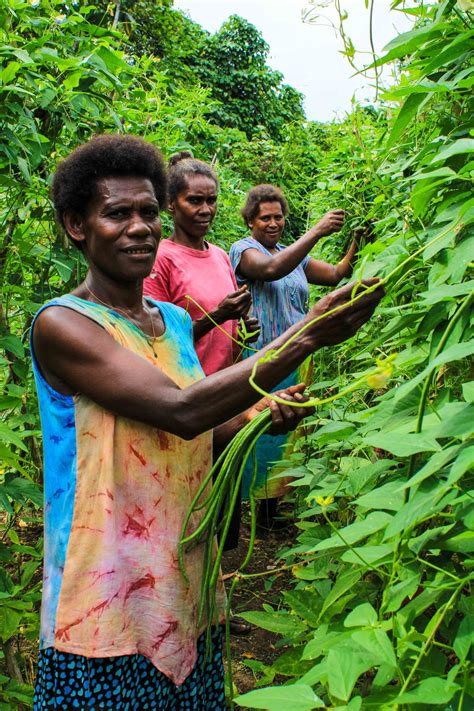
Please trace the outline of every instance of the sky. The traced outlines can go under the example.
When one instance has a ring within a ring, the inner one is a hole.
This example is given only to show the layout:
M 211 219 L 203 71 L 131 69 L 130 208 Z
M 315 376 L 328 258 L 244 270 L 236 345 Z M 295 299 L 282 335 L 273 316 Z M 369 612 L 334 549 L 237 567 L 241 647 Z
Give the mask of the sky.
M 211 32 L 215 32 L 230 15 L 239 14 L 257 27 L 270 47 L 268 65 L 284 74 L 284 81 L 302 92 L 307 117 L 312 120 L 327 121 L 337 117 L 341 118 L 350 108 L 352 95 L 362 101 L 372 102 L 375 94 L 371 79 L 353 75 L 354 71 L 345 57 L 339 53 L 343 48 L 342 41 L 328 24 L 336 19 L 333 3 L 326 0 L 326 8 L 317 10 L 320 19 L 314 17 L 311 23 L 302 21 L 302 14 L 312 7 L 309 0 L 175 0 L 175 7 L 185 11 L 194 20 Z M 399 33 L 411 29 L 411 23 L 403 13 L 390 10 L 391 0 L 374 0 L 374 42 L 377 53 Z M 369 12 L 365 8 L 365 0 L 340 0 L 348 15 L 346 31 L 356 48 L 367 53 L 360 56 L 370 61 Z

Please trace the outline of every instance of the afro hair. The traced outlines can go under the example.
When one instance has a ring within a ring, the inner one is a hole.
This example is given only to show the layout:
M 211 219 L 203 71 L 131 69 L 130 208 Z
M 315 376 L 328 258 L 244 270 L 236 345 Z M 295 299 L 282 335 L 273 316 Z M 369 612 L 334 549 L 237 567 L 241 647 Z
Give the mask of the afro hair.
M 102 134 L 94 137 L 76 149 L 60 162 L 54 175 L 52 186 L 52 195 L 56 217 L 60 225 L 64 228 L 64 213 L 73 212 L 82 216 L 86 214 L 89 206 L 96 194 L 98 179 L 121 176 L 131 176 L 149 179 L 153 186 L 160 209 L 165 209 L 167 205 L 167 180 L 165 163 L 161 152 L 151 144 L 136 136 L 112 134 Z

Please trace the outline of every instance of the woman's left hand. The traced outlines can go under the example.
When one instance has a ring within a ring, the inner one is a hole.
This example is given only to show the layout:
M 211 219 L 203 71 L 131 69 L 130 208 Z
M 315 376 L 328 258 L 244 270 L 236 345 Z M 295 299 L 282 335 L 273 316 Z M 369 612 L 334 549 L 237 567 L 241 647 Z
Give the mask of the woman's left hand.
M 242 318 L 244 329 L 242 329 L 243 333 L 242 332 L 243 340 L 248 343 L 251 343 L 257 340 L 260 334 L 260 325 L 258 319 L 253 317 L 245 317 Z
M 288 406 L 275 402 L 271 396 L 267 396 L 256 403 L 248 412 L 248 420 L 252 419 L 265 409 L 269 407 L 272 415 L 272 424 L 268 434 L 275 435 L 285 434 L 295 429 L 305 417 L 314 414 L 315 407 L 296 407 Z M 289 402 L 294 401 L 303 403 L 308 400 L 307 396 L 303 394 L 305 389 L 305 384 L 301 383 L 283 390 L 275 392 L 274 395 Z

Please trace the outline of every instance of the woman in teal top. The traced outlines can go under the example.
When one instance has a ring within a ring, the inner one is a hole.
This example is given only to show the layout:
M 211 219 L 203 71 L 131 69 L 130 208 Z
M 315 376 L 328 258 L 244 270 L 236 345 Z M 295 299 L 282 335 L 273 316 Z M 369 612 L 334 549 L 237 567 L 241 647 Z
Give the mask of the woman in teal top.
M 251 294 L 253 306 L 252 310 L 260 325 L 260 335 L 254 346 L 259 350 L 303 318 L 308 311 L 309 295 L 309 284 L 333 286 L 352 273 L 354 258 L 358 248 L 358 236 L 354 239 L 342 260 L 336 266 L 310 257 L 309 252 L 321 238 L 339 231 L 343 226 L 344 210 L 332 210 L 307 232 L 287 248 L 279 243 L 284 229 L 288 205 L 282 190 L 272 185 L 262 184 L 250 189 L 241 213 L 252 235 L 233 244 L 230 251 L 230 258 L 239 286 L 246 283 Z M 263 519 L 268 524 L 275 514 L 277 498 L 285 493 L 287 480 L 280 478 L 270 481 L 271 464 L 280 458 L 279 448 L 283 447 L 287 439 L 285 435 L 278 438 L 261 437 L 257 447 L 258 471 L 254 495 L 268 502 L 261 510 Z M 248 498 L 252 474 L 250 464 L 243 483 L 243 496 Z M 296 370 L 280 386 L 287 387 L 300 381 Z

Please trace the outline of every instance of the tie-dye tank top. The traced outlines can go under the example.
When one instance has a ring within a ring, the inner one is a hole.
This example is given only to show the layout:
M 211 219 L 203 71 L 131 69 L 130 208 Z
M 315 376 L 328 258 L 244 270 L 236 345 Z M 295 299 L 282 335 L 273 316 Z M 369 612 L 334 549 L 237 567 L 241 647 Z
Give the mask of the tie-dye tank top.
M 196 641 L 203 628 L 196 621 L 202 569 L 202 549 L 198 546 L 185 556 L 189 583 L 185 581 L 178 564 L 178 544 L 184 517 L 201 482 L 212 464 L 212 433 L 205 433 L 189 441 L 108 411 L 84 395 L 66 396 L 54 390 L 42 377 L 32 347 L 34 372 L 39 399 L 44 445 L 45 548 L 44 583 L 41 615 L 41 646 L 93 658 L 141 653 L 176 684 L 181 684 L 192 670 L 196 660 Z M 152 340 L 127 319 L 111 309 L 70 295 L 49 302 L 39 311 L 55 305 L 71 309 L 94 321 L 122 346 L 147 360 L 183 388 L 204 377 L 193 346 L 191 320 L 184 310 L 168 303 L 157 303 L 166 327 L 164 334 Z M 190 530 L 200 523 L 201 512 L 192 519 Z M 219 608 L 223 605 L 223 590 L 219 593 Z

